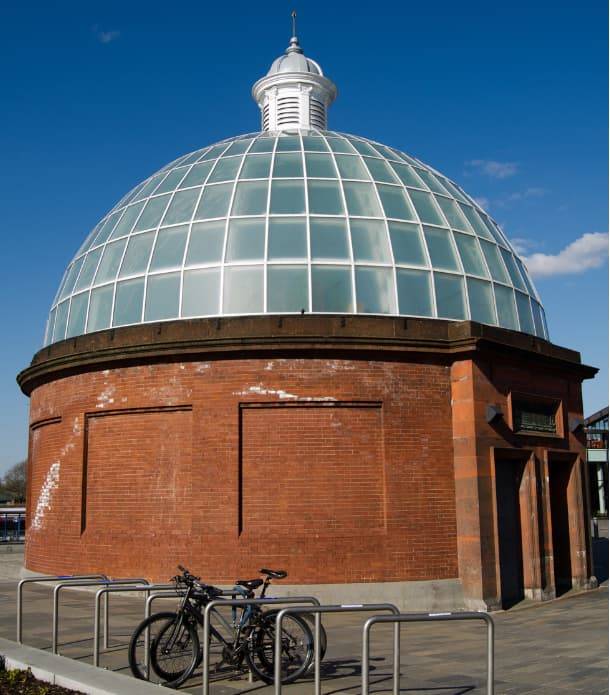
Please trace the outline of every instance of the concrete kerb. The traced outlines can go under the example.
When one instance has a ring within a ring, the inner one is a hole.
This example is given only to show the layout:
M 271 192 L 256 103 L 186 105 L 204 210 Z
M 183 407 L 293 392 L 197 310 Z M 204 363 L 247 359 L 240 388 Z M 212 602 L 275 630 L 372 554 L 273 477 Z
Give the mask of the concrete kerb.
M 100 669 L 89 664 L 74 660 L 0 638 L 0 654 L 4 659 L 4 668 L 25 670 L 30 669 L 35 677 L 45 682 L 72 689 L 91 695 L 150 695 L 157 693 L 162 686 L 135 679 L 126 675 Z

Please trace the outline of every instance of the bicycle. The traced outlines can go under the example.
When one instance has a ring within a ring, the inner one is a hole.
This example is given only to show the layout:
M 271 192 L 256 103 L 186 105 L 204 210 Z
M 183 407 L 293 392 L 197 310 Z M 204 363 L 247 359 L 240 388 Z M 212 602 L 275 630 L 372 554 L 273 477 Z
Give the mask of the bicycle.
M 164 686 L 176 688 L 189 679 L 202 660 L 202 651 L 196 625 L 203 626 L 203 609 L 210 601 L 221 598 L 223 592 L 215 587 L 203 584 L 180 565 L 181 574 L 173 578 L 177 589 L 185 591 L 177 611 L 157 613 L 144 620 L 136 629 L 130 641 L 128 654 L 130 669 L 136 678 L 150 680 L 153 672 Z M 233 609 L 233 619 L 230 624 L 219 611 L 212 611 L 229 633 L 226 638 L 215 625 L 210 625 L 210 641 L 220 650 L 220 661 L 216 666 L 217 671 L 224 663 L 239 669 L 245 661 L 254 675 L 267 684 L 274 683 L 274 666 L 275 620 L 278 610 L 264 611 L 257 605 L 246 605 L 241 610 Z M 313 661 L 313 634 L 306 621 L 298 615 L 287 616 L 282 638 L 282 683 L 291 683 L 307 672 Z M 287 576 L 286 571 L 262 569 L 265 579 L 243 580 L 236 582 L 235 593 L 241 593 L 247 598 L 253 598 L 255 589 L 262 587 L 261 598 L 273 579 L 281 579 Z M 148 670 L 143 662 L 146 630 L 149 636 Z

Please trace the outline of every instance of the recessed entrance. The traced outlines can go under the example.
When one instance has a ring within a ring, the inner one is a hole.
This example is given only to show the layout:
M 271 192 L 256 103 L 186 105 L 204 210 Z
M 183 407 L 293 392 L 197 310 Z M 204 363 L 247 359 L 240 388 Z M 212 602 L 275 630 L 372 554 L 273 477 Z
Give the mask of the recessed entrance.
M 549 486 L 553 548 L 553 559 L 556 595 L 559 596 L 572 588 L 572 561 L 569 522 L 569 490 L 570 480 L 573 468 L 573 462 L 554 459 L 549 459 Z

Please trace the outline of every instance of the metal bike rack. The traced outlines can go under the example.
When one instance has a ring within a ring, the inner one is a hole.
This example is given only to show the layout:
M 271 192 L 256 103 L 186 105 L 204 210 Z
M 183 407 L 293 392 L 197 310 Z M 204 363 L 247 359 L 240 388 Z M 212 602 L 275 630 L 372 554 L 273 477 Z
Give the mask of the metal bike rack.
M 59 594 L 62 589 L 68 587 L 107 586 L 130 585 L 134 584 L 149 585 L 148 579 L 140 578 L 127 578 L 125 579 L 110 579 L 94 581 L 87 581 L 63 582 L 56 585 L 53 591 L 53 621 L 52 654 L 58 654 L 59 611 Z
M 23 601 L 23 587 L 25 584 L 42 583 L 57 581 L 70 582 L 75 581 L 99 579 L 102 580 L 108 580 L 107 576 L 103 574 L 92 574 L 90 575 L 65 575 L 45 576 L 23 579 L 19 581 L 17 588 L 17 618 L 16 639 L 18 643 L 22 644 L 22 623 Z
M 231 606 L 242 607 L 254 605 L 289 604 L 289 603 L 302 604 L 309 604 L 313 609 L 321 604 L 317 598 L 310 596 L 303 596 L 299 597 L 272 597 L 261 599 L 249 599 L 213 600 L 205 606 L 204 612 L 203 635 L 203 695 L 209 695 L 209 652 L 210 614 L 211 610 L 218 606 Z M 302 612 L 313 612 L 305 610 Z
M 173 585 L 169 584 L 147 584 L 136 586 L 120 586 L 104 587 L 96 591 L 94 609 L 94 631 L 93 654 L 93 665 L 99 667 L 100 649 L 99 639 L 100 615 L 100 607 L 102 595 L 106 597 L 105 603 L 104 620 L 104 642 L 103 647 L 106 651 L 109 646 L 109 609 L 108 594 L 113 593 L 118 593 L 139 592 L 147 594 L 146 602 L 148 606 L 151 590 L 167 589 L 171 589 Z M 152 597 L 162 595 L 155 593 Z
M 369 671 L 370 649 L 370 631 L 373 625 L 380 623 L 392 623 L 398 628 L 402 622 L 424 622 L 451 621 L 482 620 L 487 623 L 487 678 L 486 691 L 487 695 L 494 695 L 494 621 L 486 612 L 461 612 L 449 613 L 427 613 L 401 614 L 390 616 L 374 616 L 368 619 L 364 625 L 363 630 L 362 662 L 361 666 L 362 680 L 361 695 L 369 695 Z
M 291 614 L 298 614 L 306 612 L 314 614 L 315 618 L 314 629 L 314 681 L 315 695 L 321 695 L 320 634 L 321 614 L 326 613 L 364 612 L 387 611 L 392 612 L 394 616 L 376 616 L 381 619 L 394 620 L 400 616 L 399 610 L 395 605 L 388 603 L 378 603 L 376 604 L 330 605 L 322 606 L 318 604 L 312 608 L 290 607 L 280 610 L 276 618 L 276 626 L 274 650 L 274 683 L 275 695 L 281 695 L 282 686 L 281 667 L 281 638 L 282 622 L 285 616 Z M 397 622 L 394 629 L 393 684 L 393 695 L 399 695 L 400 667 L 400 630 Z

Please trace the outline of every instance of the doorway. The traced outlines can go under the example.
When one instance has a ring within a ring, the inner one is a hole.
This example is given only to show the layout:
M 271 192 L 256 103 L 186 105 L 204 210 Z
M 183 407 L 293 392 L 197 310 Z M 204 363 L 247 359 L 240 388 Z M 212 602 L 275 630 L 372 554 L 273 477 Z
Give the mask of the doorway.
M 520 492 L 525 467 L 525 463 L 512 458 L 496 457 L 496 491 L 500 578 L 502 608 L 507 609 L 524 599 L 524 571 Z
M 572 564 L 569 521 L 569 487 L 573 463 L 554 459 L 549 461 L 549 490 L 551 513 L 553 552 L 553 559 L 556 595 L 560 596 L 572 588 Z

